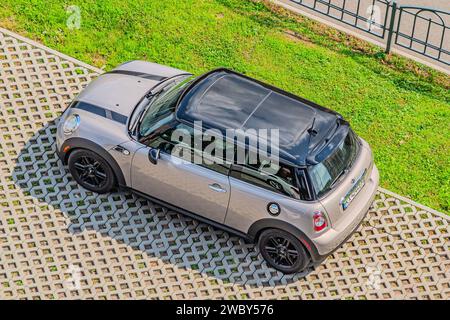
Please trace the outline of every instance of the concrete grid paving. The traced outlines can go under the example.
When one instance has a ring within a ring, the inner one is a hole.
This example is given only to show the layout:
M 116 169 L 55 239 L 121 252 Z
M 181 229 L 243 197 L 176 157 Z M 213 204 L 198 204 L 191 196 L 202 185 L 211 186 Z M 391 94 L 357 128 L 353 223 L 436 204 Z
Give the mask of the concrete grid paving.
M 0 31 L 0 299 L 269 299 L 450 299 L 449 217 L 380 188 L 365 222 L 343 247 L 338 250 L 316 269 L 297 275 L 284 275 L 268 267 L 253 245 L 245 244 L 241 239 L 126 192 L 98 195 L 84 190 L 75 183 L 55 154 L 55 122 L 67 104 L 101 71 L 5 30 Z

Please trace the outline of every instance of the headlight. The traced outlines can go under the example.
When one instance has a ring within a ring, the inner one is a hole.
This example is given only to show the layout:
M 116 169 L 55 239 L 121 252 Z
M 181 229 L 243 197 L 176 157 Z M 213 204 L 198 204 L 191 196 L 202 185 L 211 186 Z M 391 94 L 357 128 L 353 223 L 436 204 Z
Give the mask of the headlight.
M 67 135 L 71 134 L 79 127 L 80 123 L 80 119 L 79 115 L 75 114 L 70 116 L 65 120 L 63 127 L 64 134 L 68 134 Z

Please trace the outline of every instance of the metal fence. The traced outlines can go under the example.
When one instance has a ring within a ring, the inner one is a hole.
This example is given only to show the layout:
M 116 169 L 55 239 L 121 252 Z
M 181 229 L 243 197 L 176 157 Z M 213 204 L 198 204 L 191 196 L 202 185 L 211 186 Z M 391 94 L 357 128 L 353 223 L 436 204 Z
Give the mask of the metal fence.
M 450 37 L 448 29 L 450 28 L 450 12 L 440 10 L 432 8 L 411 6 L 399 6 L 395 0 L 289 0 L 299 5 L 334 19 L 382 39 L 386 39 L 386 53 L 390 52 L 392 44 L 420 54 L 450 66 Z
M 370 0 L 369 2 L 366 0 L 290 0 L 300 5 L 309 8 L 309 9 L 328 16 L 356 28 L 370 33 L 378 37 L 383 38 L 385 37 L 386 25 L 388 17 L 390 4 L 390 0 Z
M 430 8 L 416 7 L 405 7 L 399 7 L 399 15 L 396 29 L 390 32 L 396 33 L 395 44 L 441 62 L 450 66 L 450 35 L 448 31 L 450 25 L 445 24 L 450 20 L 450 13 Z

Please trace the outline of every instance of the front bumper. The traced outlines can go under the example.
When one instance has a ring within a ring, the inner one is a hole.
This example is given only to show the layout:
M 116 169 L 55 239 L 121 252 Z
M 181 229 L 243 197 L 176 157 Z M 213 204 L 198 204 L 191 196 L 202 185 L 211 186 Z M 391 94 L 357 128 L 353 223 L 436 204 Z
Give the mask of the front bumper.
M 65 157 L 63 152 L 58 148 L 57 147 L 56 153 L 59 159 L 65 164 Z
M 316 247 L 319 255 L 313 260 L 323 261 L 326 257 L 339 248 L 345 243 L 358 228 L 366 216 L 372 204 L 376 194 L 379 183 L 379 172 L 375 165 L 374 165 L 369 179 L 364 189 L 361 190 L 364 199 L 358 199 L 358 202 L 365 204 L 356 210 L 355 210 L 337 226 L 328 230 L 317 238 L 312 239 L 312 241 Z

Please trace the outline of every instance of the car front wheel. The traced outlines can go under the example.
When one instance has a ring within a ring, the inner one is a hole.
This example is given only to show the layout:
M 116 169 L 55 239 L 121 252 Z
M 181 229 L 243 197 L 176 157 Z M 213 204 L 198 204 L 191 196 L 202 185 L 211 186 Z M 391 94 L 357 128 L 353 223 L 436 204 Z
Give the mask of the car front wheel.
M 105 193 L 111 191 L 115 184 L 115 176 L 109 164 L 99 155 L 91 151 L 83 149 L 79 149 L 73 151 L 70 155 L 68 161 L 69 170 L 76 181 L 84 188 L 97 193 Z
M 269 229 L 263 231 L 259 238 L 258 245 L 260 252 L 269 265 L 282 272 L 288 274 L 303 271 L 308 266 L 310 259 L 308 254 L 299 240 L 291 234 L 282 230 L 276 229 Z

